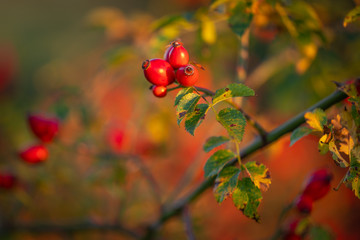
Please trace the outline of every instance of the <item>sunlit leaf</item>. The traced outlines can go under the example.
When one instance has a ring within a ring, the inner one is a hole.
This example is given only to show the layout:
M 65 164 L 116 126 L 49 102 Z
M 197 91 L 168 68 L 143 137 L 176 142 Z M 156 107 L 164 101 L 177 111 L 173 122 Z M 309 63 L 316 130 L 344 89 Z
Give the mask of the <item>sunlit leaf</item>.
M 205 144 L 204 144 L 203 148 L 205 152 L 208 152 L 217 147 L 229 141 L 230 139 L 224 136 L 213 136 L 207 139 Z
M 214 192 L 215 198 L 218 203 L 220 203 L 224 201 L 227 197 L 231 195 L 237 184 L 239 175 L 241 171 L 240 169 L 232 166 L 228 166 L 228 167 L 223 168 L 218 175 L 215 181 Z
M 175 100 L 175 104 L 173 105 L 177 106 L 182 98 L 189 93 L 191 93 L 195 90 L 191 87 L 187 88 L 182 88 L 177 94 Z
M 349 12 L 345 17 L 343 22 L 343 26 L 345 27 L 350 23 L 351 23 L 359 19 L 360 17 L 360 6 L 358 6 L 356 7 Z
M 338 147 L 337 147 L 335 142 L 333 138 L 329 143 L 329 152 L 330 150 L 333 154 L 333 158 L 335 161 L 339 166 L 344 168 L 349 166 L 349 164 L 343 157 L 340 153 Z
M 255 92 L 250 88 L 243 84 L 232 83 L 234 84 L 230 84 L 224 88 L 217 90 L 214 96 L 213 97 L 213 104 L 215 104 L 221 101 L 227 100 L 227 99 L 235 97 L 254 96 Z
M 196 128 L 200 125 L 205 117 L 205 114 L 210 105 L 207 104 L 197 104 L 193 112 L 189 113 L 186 117 L 185 124 L 185 128 L 190 134 L 194 135 L 194 132 Z
M 189 93 L 184 96 L 181 99 L 177 107 L 176 113 L 177 117 L 177 123 L 180 124 L 183 119 L 184 119 L 186 115 L 192 113 L 194 110 L 196 105 L 200 98 L 200 95 L 199 95 L 195 93 Z
M 321 109 L 317 108 L 312 112 L 307 112 L 304 116 L 308 125 L 312 128 L 317 131 L 323 132 L 323 128 L 325 124 L 326 126 L 327 120 L 327 118 L 325 112 Z
M 246 170 L 247 169 L 251 176 L 250 177 L 251 179 L 254 183 L 256 187 L 265 191 L 267 191 L 271 183 L 270 174 L 269 170 L 268 169 L 265 165 L 252 161 L 245 163 Z
M 329 140 L 329 135 L 327 134 L 325 134 L 320 138 L 318 146 L 319 152 L 321 154 L 326 154 L 329 150 L 329 142 L 328 138 Z
M 217 116 L 217 120 L 222 124 L 227 131 L 229 135 L 237 141 L 241 141 L 243 137 L 246 123 L 246 119 L 245 118 L 241 112 L 235 109 L 231 108 L 225 108 L 220 111 Z
M 246 177 L 239 181 L 237 186 L 232 195 L 233 202 L 237 209 L 241 210 L 244 214 L 246 216 L 258 222 L 260 221 L 260 216 L 257 211 L 257 209 L 259 206 L 262 199 L 262 195 L 260 189 L 255 186 L 251 179 Z
M 251 7 L 251 2 L 241 1 L 232 9 L 228 22 L 230 27 L 234 33 L 241 37 L 244 33 L 247 28 L 249 27 L 252 20 L 253 15 L 249 8 Z
M 291 146 L 296 142 L 302 138 L 308 135 L 313 132 L 313 130 L 308 128 L 309 127 L 299 127 L 293 131 L 290 137 L 290 146 Z
M 207 161 L 204 167 L 205 177 L 210 177 L 218 174 L 225 165 L 228 162 L 236 156 L 233 152 L 227 149 L 222 149 L 224 150 L 219 150 L 212 155 Z

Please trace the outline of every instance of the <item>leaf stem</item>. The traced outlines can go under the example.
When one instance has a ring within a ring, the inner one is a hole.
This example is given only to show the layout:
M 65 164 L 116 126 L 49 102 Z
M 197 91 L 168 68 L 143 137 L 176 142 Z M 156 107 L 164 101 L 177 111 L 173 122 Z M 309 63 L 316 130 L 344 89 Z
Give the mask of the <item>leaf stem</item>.
M 343 183 L 344 183 L 346 177 L 350 170 L 350 167 L 349 169 L 345 174 L 341 180 L 338 184 L 336 188 L 333 188 L 334 191 L 338 191 Z
M 242 166 L 240 153 L 240 149 L 238 141 L 234 140 L 234 141 L 236 148 L 238 162 L 240 167 Z
M 177 86 L 172 88 L 167 89 L 167 93 L 168 92 L 181 88 L 184 88 L 180 85 Z
M 344 93 L 338 90 L 333 93 L 291 119 L 284 123 L 280 126 L 267 134 L 265 143 L 260 137 L 255 138 L 252 143 L 245 148 L 241 152 L 241 159 L 243 160 L 253 153 L 263 148 L 269 144 L 275 141 L 284 135 L 292 131 L 305 122 L 304 115 L 307 112 L 312 111 L 317 108 L 320 108 L 324 110 L 341 101 L 348 96 Z M 166 221 L 172 217 L 180 213 L 183 208 L 191 202 L 198 198 L 202 193 L 213 185 L 216 176 L 206 179 L 197 186 L 194 190 L 184 197 L 175 202 L 167 208 L 167 210 L 160 215 L 159 218 L 148 227 L 148 231 L 142 239 L 150 239 L 161 225 Z M 237 159 L 230 160 L 230 164 L 236 163 Z

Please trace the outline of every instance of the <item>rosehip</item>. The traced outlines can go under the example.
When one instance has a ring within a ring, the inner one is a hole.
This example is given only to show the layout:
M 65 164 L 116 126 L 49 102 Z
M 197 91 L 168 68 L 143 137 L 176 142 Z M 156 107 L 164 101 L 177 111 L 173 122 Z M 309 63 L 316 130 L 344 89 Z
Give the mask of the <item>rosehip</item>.
M 151 59 L 149 60 L 145 60 L 142 65 L 142 68 L 144 71 L 145 78 L 151 83 L 158 86 L 166 86 L 174 82 L 175 80 L 175 74 L 174 70 L 170 64 L 166 61 L 161 59 Z
M 14 187 L 17 181 L 17 179 L 12 174 L 6 173 L 1 173 L 0 176 L 0 188 L 5 189 L 10 189 Z
M 154 95 L 155 96 L 161 98 L 166 96 L 167 92 L 167 88 L 164 86 L 153 86 L 152 91 Z
M 55 136 L 58 132 L 59 128 L 59 121 L 55 118 L 47 118 L 42 116 L 36 115 L 29 115 L 28 118 L 28 122 L 33 133 L 44 143 L 51 142 Z
M 171 44 L 171 46 L 167 48 L 166 52 L 165 50 L 164 59 L 168 62 L 169 62 L 171 66 L 175 69 L 179 68 L 188 64 L 189 60 L 189 55 L 187 51 L 183 46 L 183 44 L 179 41 L 173 41 Z
M 47 160 L 48 156 L 48 152 L 46 148 L 42 145 L 34 145 L 36 146 L 32 146 L 20 152 L 20 157 L 26 162 L 30 164 L 36 164 L 44 161 Z
M 296 207 L 299 211 L 299 212 L 308 214 L 311 213 L 313 205 L 313 199 L 306 195 L 301 195 L 296 201 Z
M 330 189 L 330 182 L 332 179 L 332 174 L 326 169 L 319 169 L 312 174 L 307 183 L 302 195 L 305 195 L 309 197 L 314 201 L 319 199 L 323 197 L 327 194 Z
M 189 64 L 189 65 L 182 67 L 179 68 L 176 74 L 177 81 L 182 85 L 186 87 L 193 86 L 197 81 L 199 77 L 199 74 L 197 68 L 192 65 Z
M 284 236 L 284 240 L 302 240 L 302 237 L 294 233 L 288 233 Z

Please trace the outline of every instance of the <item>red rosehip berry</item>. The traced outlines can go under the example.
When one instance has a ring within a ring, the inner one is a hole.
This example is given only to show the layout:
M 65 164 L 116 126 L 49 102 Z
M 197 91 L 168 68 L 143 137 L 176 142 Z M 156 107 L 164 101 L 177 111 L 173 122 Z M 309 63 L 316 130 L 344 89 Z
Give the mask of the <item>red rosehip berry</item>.
M 36 164 L 44 161 L 47 160 L 48 156 L 48 150 L 42 145 L 34 145 L 36 146 L 32 146 L 26 149 L 21 151 L 19 155 L 24 161 L 30 164 Z
M 145 78 L 151 83 L 158 86 L 166 86 L 174 82 L 175 80 L 175 74 L 174 70 L 170 64 L 166 61 L 162 59 L 152 59 L 148 60 L 145 60 L 142 65 L 142 68 L 144 71 Z
M 199 74 L 197 68 L 192 65 L 189 64 L 189 65 L 182 67 L 181 67 L 177 70 L 176 77 L 178 82 L 182 85 L 186 87 L 192 86 L 197 82 L 199 78 Z
M 326 169 L 319 169 L 313 173 L 309 179 L 303 192 L 302 195 L 305 195 L 309 197 L 314 201 L 320 199 L 326 195 L 330 189 L 330 183 L 333 177 L 331 173 Z
M 155 96 L 159 98 L 165 97 L 167 93 L 167 88 L 164 86 L 153 86 L 152 89 L 152 91 L 154 95 Z
M 175 69 L 177 69 L 188 64 L 189 60 L 189 55 L 187 51 L 183 46 L 183 44 L 179 41 L 174 41 L 171 43 L 171 47 L 170 45 L 165 52 L 164 57 L 165 60 L 170 63 L 171 66 Z
M 294 233 L 287 233 L 284 237 L 283 239 L 286 240 L 302 240 L 302 237 Z
M 15 186 L 17 181 L 16 177 L 11 174 L 7 173 L 0 173 L 0 188 L 3 189 L 11 189 Z
M 295 204 L 296 204 L 296 208 L 300 211 L 299 212 L 308 214 L 311 213 L 313 206 L 313 199 L 306 195 L 301 195 L 301 196 L 297 198 Z
M 59 121 L 55 118 L 47 118 L 43 116 L 37 115 L 29 115 L 28 118 L 28 122 L 30 127 L 32 131 L 38 139 L 45 143 L 51 142 L 58 132 L 59 128 Z

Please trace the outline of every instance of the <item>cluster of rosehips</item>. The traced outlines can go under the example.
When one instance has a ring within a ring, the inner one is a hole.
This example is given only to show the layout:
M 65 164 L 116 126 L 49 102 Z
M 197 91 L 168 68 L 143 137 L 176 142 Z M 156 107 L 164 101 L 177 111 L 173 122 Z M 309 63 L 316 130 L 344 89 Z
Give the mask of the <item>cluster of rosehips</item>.
M 166 50 L 164 55 L 164 59 L 155 59 L 145 60 L 142 64 L 142 68 L 144 72 L 145 78 L 153 85 L 151 89 L 156 97 L 162 97 L 166 96 L 167 90 L 167 86 L 171 84 L 176 81 L 183 86 L 188 87 L 193 86 L 197 81 L 199 77 L 198 70 L 195 65 L 189 64 L 189 54 L 180 41 L 173 41 L 170 45 Z
M 20 151 L 19 156 L 26 162 L 30 164 L 34 164 L 39 163 L 45 161 L 48 157 L 48 151 L 44 144 L 52 142 L 54 138 L 58 132 L 59 128 L 59 123 L 58 119 L 54 118 L 48 118 L 43 116 L 37 115 L 28 115 L 28 121 L 30 128 L 39 141 L 41 142 Z
M 301 213 L 306 215 L 311 213 L 313 206 L 313 202 L 318 200 L 322 198 L 329 192 L 330 188 L 330 183 L 333 177 L 331 173 L 330 173 L 328 169 L 319 169 L 312 174 L 308 180 L 306 184 L 304 189 L 300 195 L 294 202 L 296 209 Z M 284 238 L 284 239 L 288 240 L 293 239 L 302 239 L 301 233 L 295 231 L 301 219 L 297 219 L 291 224 Z

